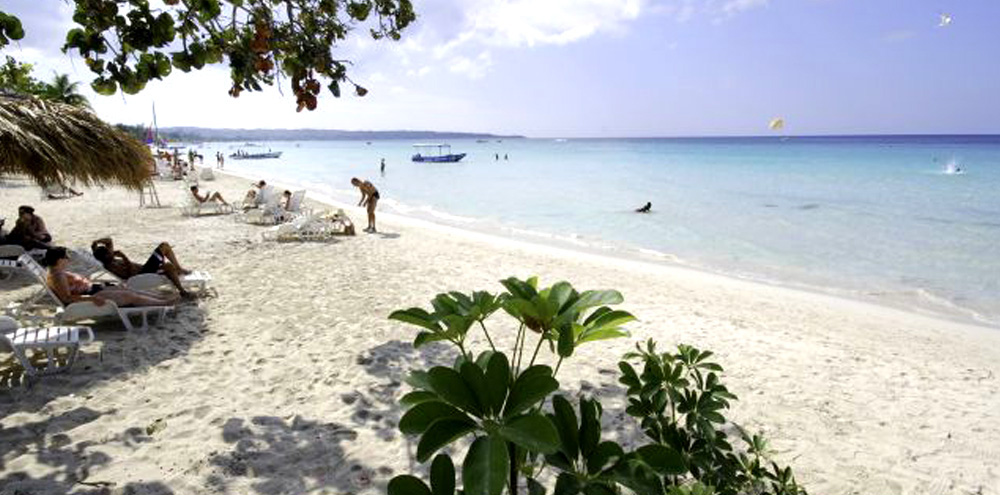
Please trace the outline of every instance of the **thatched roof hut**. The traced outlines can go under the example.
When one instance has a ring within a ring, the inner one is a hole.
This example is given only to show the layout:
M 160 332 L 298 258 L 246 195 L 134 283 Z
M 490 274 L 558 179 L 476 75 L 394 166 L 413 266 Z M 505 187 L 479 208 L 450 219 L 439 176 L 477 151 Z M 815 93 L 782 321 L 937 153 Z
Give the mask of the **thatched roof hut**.
M 0 94 L 0 175 L 28 175 L 41 185 L 58 184 L 73 179 L 85 185 L 114 184 L 138 191 L 149 176 L 154 161 L 149 149 L 137 140 L 103 121 L 87 109 L 25 96 Z

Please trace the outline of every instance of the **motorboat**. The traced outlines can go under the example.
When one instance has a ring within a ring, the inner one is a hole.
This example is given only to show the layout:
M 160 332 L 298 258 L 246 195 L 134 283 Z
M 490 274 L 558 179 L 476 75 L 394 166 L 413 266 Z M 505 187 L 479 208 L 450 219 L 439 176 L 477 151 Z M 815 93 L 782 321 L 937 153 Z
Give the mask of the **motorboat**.
M 269 150 L 266 152 L 249 152 L 241 149 L 234 153 L 229 155 L 229 158 L 237 160 L 266 159 L 275 159 L 280 158 L 282 151 L 273 151 Z
M 414 144 L 417 152 L 410 158 L 415 162 L 458 162 L 466 156 L 466 153 L 461 153 L 455 154 L 451 153 L 451 147 L 447 144 Z M 433 152 L 436 148 L 436 154 Z

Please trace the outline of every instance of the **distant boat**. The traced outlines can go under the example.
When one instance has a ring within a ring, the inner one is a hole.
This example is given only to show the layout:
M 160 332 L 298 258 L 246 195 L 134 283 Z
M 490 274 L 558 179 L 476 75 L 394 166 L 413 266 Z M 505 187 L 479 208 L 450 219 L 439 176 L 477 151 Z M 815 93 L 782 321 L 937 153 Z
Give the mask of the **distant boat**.
M 446 144 L 415 144 L 414 146 L 418 152 L 411 157 L 412 161 L 417 162 L 458 162 L 467 155 L 464 153 L 452 154 L 450 145 Z M 437 154 L 428 154 L 423 150 L 432 150 L 437 147 Z
M 282 151 L 277 151 L 259 152 L 253 153 L 239 150 L 235 153 L 228 156 L 232 159 L 238 160 L 261 159 L 273 159 L 280 158 Z
M 479 143 L 486 143 L 489 141 L 485 139 L 477 139 L 476 142 Z

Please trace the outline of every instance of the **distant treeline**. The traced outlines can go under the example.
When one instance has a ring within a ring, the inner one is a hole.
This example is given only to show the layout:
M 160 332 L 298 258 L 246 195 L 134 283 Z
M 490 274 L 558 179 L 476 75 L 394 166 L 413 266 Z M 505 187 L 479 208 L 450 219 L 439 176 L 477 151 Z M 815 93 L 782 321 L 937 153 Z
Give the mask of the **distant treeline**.
M 474 139 L 511 139 L 524 137 L 515 135 L 498 135 L 483 133 L 442 132 L 424 131 L 351 131 L 320 129 L 217 129 L 193 127 L 169 127 L 159 129 L 160 135 L 175 141 L 296 141 L 319 140 L 377 140 L 394 139 L 417 140 Z

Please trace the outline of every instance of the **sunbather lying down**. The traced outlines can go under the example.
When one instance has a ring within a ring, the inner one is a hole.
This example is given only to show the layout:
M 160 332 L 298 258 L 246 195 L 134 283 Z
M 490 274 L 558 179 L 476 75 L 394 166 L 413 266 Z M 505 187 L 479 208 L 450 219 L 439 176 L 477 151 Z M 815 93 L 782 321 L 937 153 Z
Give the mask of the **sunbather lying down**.
M 94 241 L 91 247 L 94 257 L 101 262 L 105 269 L 120 278 L 125 279 L 141 274 L 161 274 L 167 277 L 177 289 L 182 297 L 191 297 L 190 293 L 183 288 L 180 276 L 190 273 L 190 270 L 182 268 L 170 244 L 164 242 L 159 244 L 153 251 L 145 263 L 141 265 L 132 261 L 123 253 L 115 249 L 113 241 L 109 236 Z
M 198 203 L 202 204 L 215 201 L 224 205 L 230 205 L 223 198 L 219 192 L 207 192 L 203 195 L 200 194 L 198 186 L 193 185 L 189 188 L 193 197 Z
M 161 297 L 108 284 L 100 283 L 95 283 L 83 276 L 66 270 L 69 260 L 67 249 L 60 247 L 48 249 L 42 261 L 43 266 L 48 267 L 47 283 L 49 287 L 64 305 L 82 301 L 91 301 L 98 306 L 102 306 L 107 301 L 111 301 L 120 307 L 139 306 L 169 306 L 177 302 L 177 297 Z

